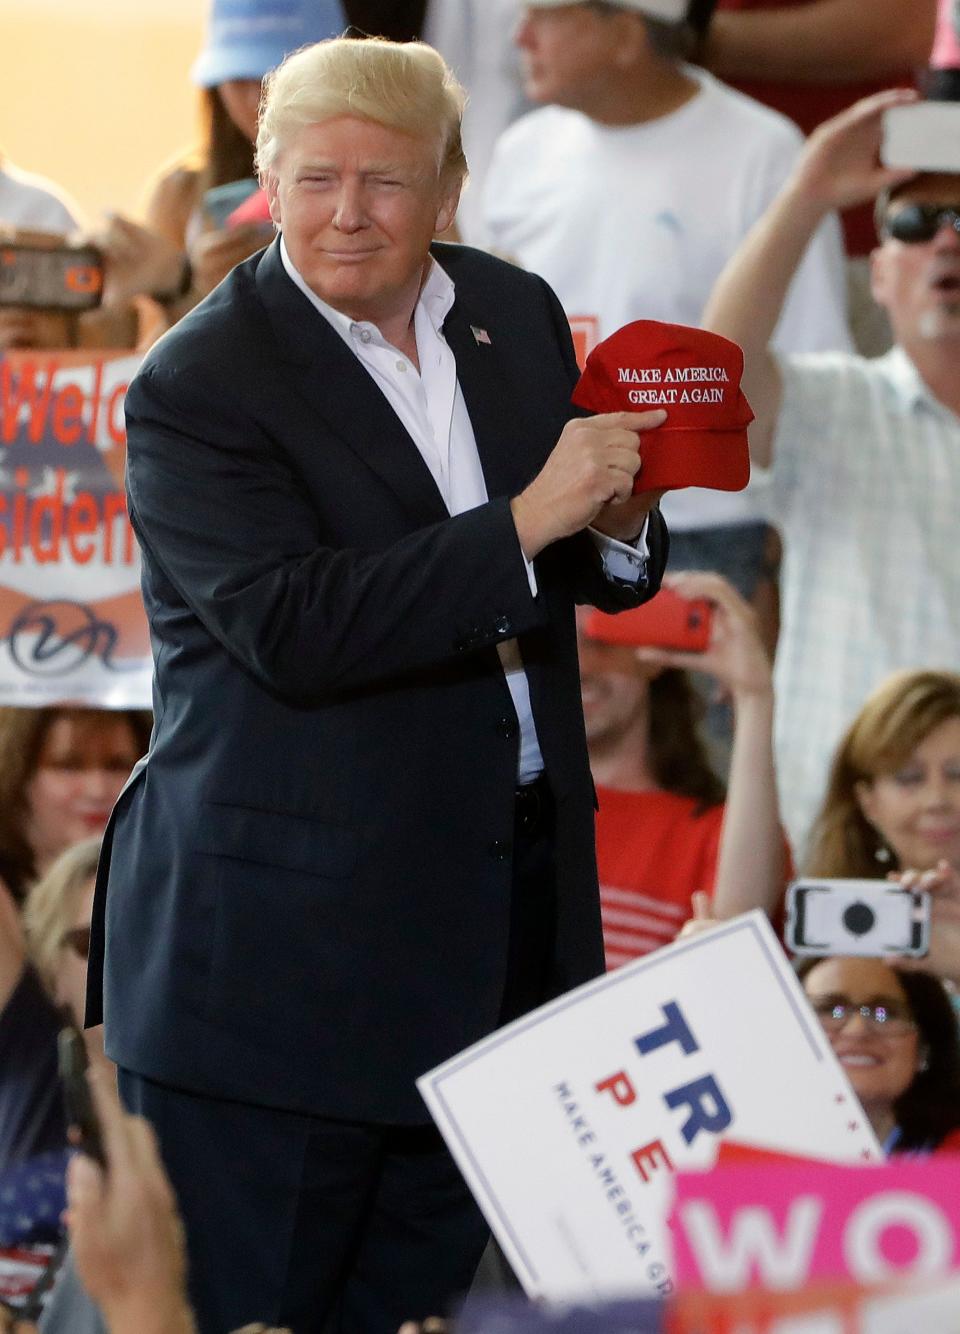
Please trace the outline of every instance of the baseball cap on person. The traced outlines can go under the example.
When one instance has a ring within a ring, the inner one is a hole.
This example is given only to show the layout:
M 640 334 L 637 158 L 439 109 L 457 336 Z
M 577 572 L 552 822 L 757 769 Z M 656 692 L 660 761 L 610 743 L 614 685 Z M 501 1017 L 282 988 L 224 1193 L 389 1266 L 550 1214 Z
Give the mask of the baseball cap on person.
M 687 19 L 689 0 L 605 0 L 614 7 L 631 11 L 668 23 L 682 23 Z M 527 8 L 546 8 L 568 6 L 577 0 L 527 0 Z
M 623 327 L 593 349 L 571 398 L 575 404 L 596 413 L 666 409 L 668 418 L 660 427 L 641 433 L 640 444 L 642 466 L 635 483 L 634 492 L 697 486 L 733 491 L 746 487 L 750 473 L 746 428 L 755 416 L 740 388 L 744 357 L 740 346 L 721 336 L 701 329 L 652 321 L 637 321 Z
M 262 78 L 289 54 L 303 46 L 342 34 L 347 24 L 339 0 L 212 0 L 205 44 L 191 71 L 192 82 L 202 87 L 211 87 L 233 80 Z

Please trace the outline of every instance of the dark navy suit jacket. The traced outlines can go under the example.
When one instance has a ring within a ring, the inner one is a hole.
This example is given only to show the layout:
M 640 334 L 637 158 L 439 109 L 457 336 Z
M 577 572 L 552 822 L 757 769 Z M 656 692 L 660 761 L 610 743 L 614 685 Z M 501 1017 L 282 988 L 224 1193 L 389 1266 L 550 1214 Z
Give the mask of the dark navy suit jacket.
M 540 470 L 568 417 L 577 370 L 564 313 L 542 280 L 468 248 L 437 245 L 434 254 L 456 284 L 456 301 L 444 325 L 477 441 L 490 501 L 451 518 L 418 450 L 365 369 L 284 272 L 276 243 L 244 264 L 154 348 L 127 395 L 129 511 L 143 553 L 143 587 L 155 654 L 155 727 L 151 750 L 120 797 L 108 834 L 98 882 L 89 1020 L 105 1011 L 107 1052 L 120 1065 L 185 1089 L 336 1117 L 399 1123 L 427 1120 L 414 1078 L 495 1027 L 506 971 L 518 729 L 495 644 L 519 637 L 546 769 L 557 801 L 558 926 L 551 991 L 555 995 L 600 972 L 603 963 L 593 844 L 593 797 L 580 708 L 573 611 L 575 599 L 614 610 L 641 602 L 660 582 L 667 535 L 654 513 L 648 583 L 635 590 L 607 580 L 587 536 L 553 544 L 535 562 L 539 591 L 532 597 L 508 502 Z

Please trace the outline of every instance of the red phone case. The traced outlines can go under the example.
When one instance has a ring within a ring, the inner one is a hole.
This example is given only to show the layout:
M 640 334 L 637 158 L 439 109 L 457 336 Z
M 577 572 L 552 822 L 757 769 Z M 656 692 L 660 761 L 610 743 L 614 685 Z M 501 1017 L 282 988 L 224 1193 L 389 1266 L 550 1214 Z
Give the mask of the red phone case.
M 584 630 L 587 637 L 609 645 L 637 647 L 659 647 L 691 652 L 704 652 L 709 644 L 712 620 L 712 606 L 706 599 L 685 599 L 668 587 L 663 587 L 650 601 L 637 608 L 615 615 L 593 611 L 587 619 Z

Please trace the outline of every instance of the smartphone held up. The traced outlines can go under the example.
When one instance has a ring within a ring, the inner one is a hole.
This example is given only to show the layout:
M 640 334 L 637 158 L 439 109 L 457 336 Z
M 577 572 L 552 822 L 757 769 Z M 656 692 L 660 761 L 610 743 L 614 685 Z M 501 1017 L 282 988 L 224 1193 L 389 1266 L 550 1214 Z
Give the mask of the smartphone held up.
M 0 242 L 0 307 L 19 307 L 65 313 L 81 312 L 95 308 L 101 303 L 104 277 L 104 262 L 99 248 L 89 245 L 75 245 L 65 242 L 52 245 L 32 244 L 18 241 Z
M 843 955 L 873 957 L 922 957 L 928 953 L 930 930 L 930 899 L 927 893 L 884 881 L 849 879 L 812 879 L 795 881 L 788 888 L 785 939 L 788 948 L 798 955 Z
M 93 1100 L 88 1079 L 88 1059 L 82 1034 L 71 1024 L 61 1030 L 58 1036 L 58 1069 L 63 1089 L 68 1123 L 76 1132 L 76 1147 L 92 1158 L 102 1167 L 106 1167 L 106 1158 L 100 1121 Z
M 705 652 L 710 643 L 713 610 L 710 602 L 703 598 L 686 599 L 668 586 L 664 585 L 651 600 L 636 608 L 613 615 L 594 610 L 585 621 L 584 632 L 588 638 L 607 645 L 635 647 L 653 647 L 676 651 L 698 653 Z

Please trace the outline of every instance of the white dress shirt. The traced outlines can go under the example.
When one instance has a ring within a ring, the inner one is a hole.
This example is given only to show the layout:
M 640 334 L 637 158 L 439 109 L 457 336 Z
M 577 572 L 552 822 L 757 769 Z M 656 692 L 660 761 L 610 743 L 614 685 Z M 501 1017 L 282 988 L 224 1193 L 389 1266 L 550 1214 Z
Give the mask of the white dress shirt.
M 287 274 L 350 348 L 383 393 L 420 452 L 451 516 L 487 503 L 488 496 L 473 429 L 457 377 L 455 358 L 443 334 L 443 323 L 454 302 L 454 283 L 432 257 L 414 314 L 414 328 L 420 369 L 384 338 L 374 323 L 354 320 L 321 300 L 294 267 L 281 237 L 280 255 Z M 518 720 L 520 736 L 517 782 L 521 785 L 533 781 L 544 767 L 532 712 L 528 683 L 516 639 L 496 645 Z M 646 568 L 646 524 L 634 547 L 592 532 L 603 557 L 607 576 L 636 583 Z M 532 597 L 538 594 L 532 561 L 525 561 Z

